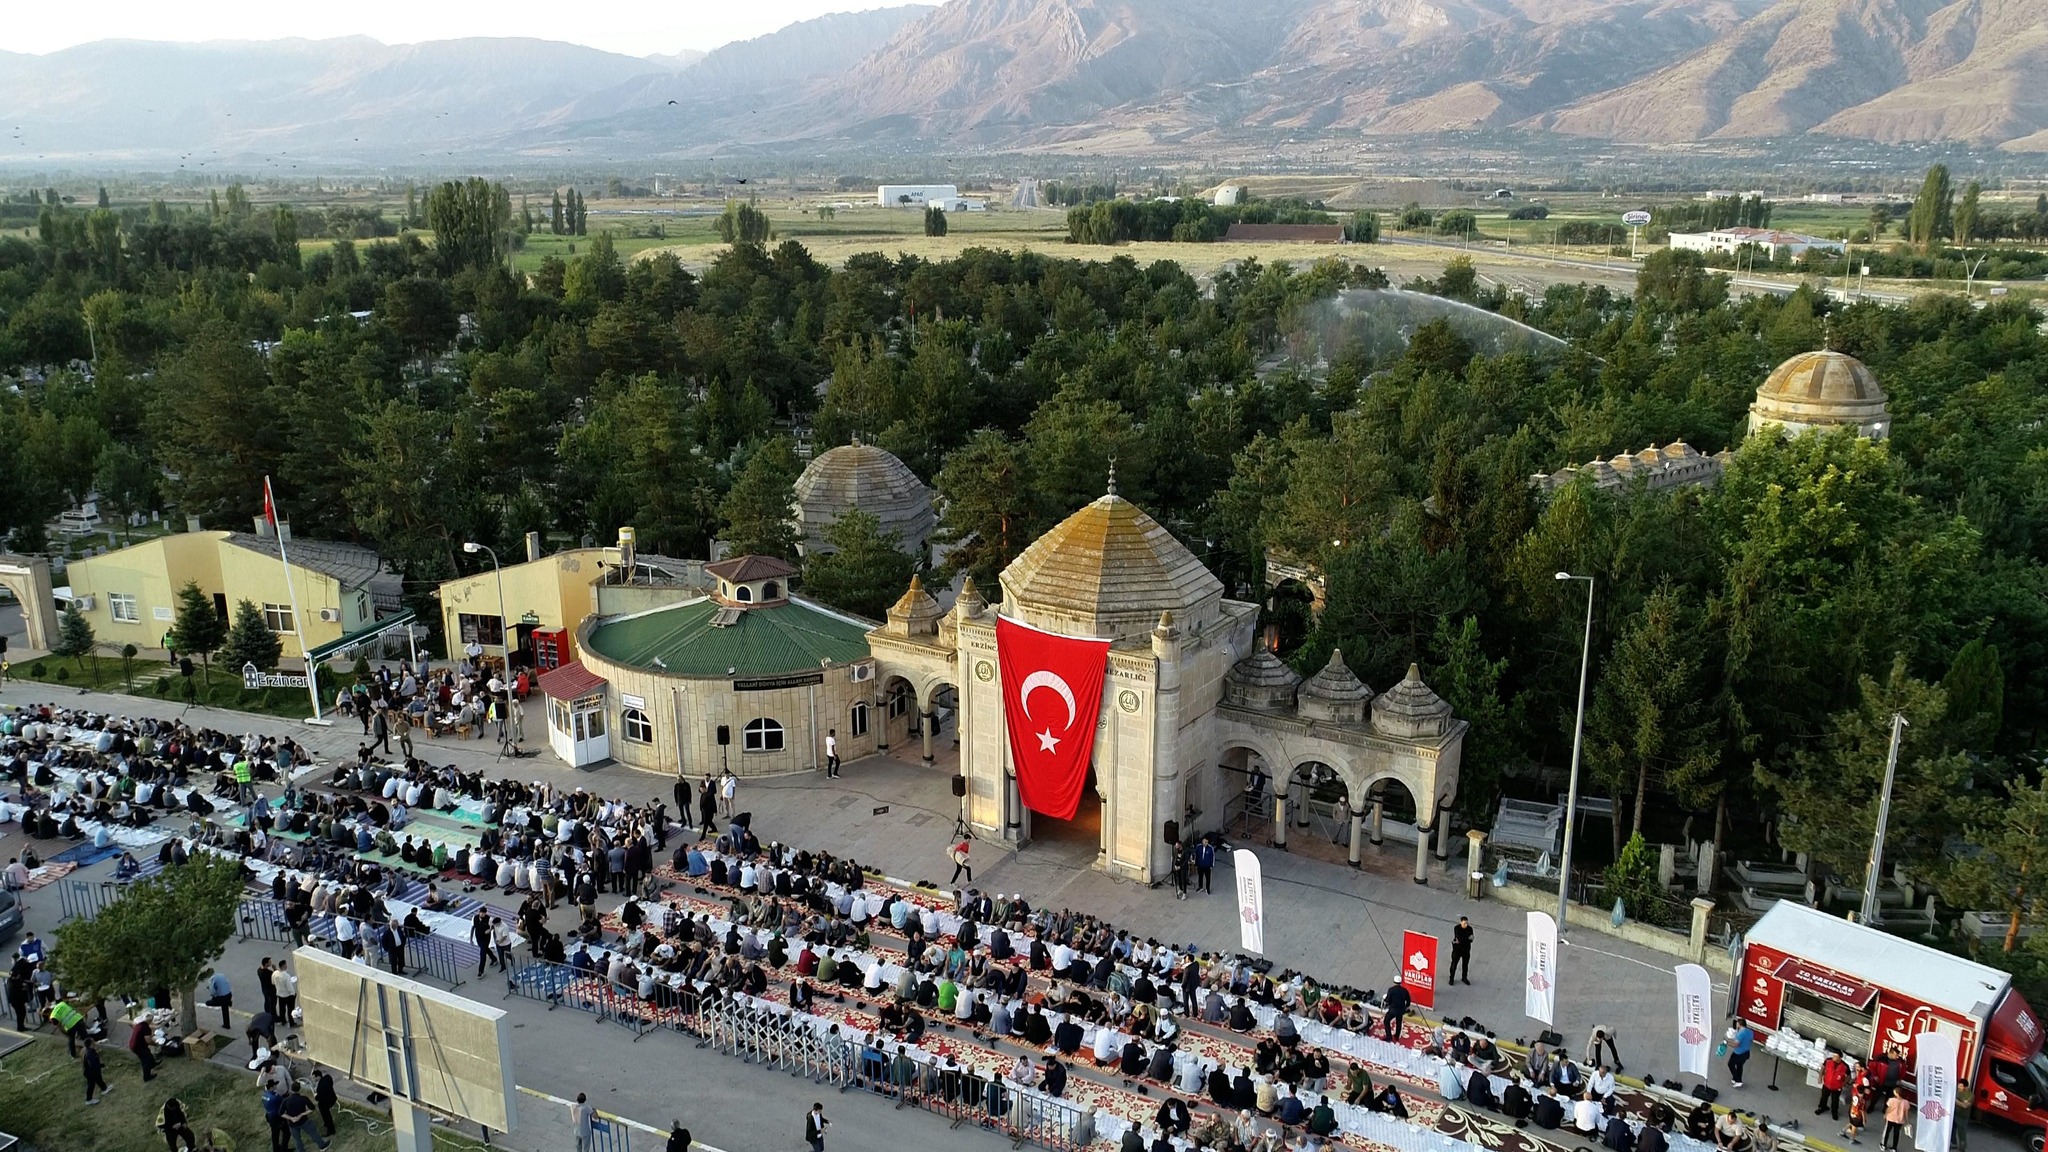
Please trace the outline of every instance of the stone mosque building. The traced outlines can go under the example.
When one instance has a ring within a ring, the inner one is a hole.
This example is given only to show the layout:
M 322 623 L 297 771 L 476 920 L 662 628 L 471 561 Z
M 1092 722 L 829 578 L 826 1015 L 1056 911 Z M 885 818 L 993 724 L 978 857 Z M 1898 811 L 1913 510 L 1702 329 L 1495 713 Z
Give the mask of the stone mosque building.
M 1115 491 L 1111 489 L 1030 545 L 1001 575 L 1003 615 L 1061 635 L 1111 638 L 1089 789 L 1074 822 L 1055 821 L 1022 808 L 1009 758 L 995 636 L 997 610 L 970 581 L 947 612 L 916 581 L 868 638 L 883 696 L 907 694 L 924 718 L 925 757 L 931 761 L 932 716 L 945 702 L 954 710 L 964 789 L 962 815 L 978 835 L 1020 844 L 1094 823 L 1097 869 L 1141 881 L 1159 880 L 1170 870 L 1170 839 L 1220 827 L 1253 780 L 1269 796 L 1276 844 L 1284 845 L 1291 804 L 1301 804 L 1311 784 L 1342 787 L 1350 820 L 1352 862 L 1368 837 L 1376 841 L 1387 789 L 1405 789 L 1418 816 L 1416 880 L 1423 883 L 1432 828 L 1440 858 L 1448 855 L 1447 823 L 1436 816 L 1455 795 L 1465 726 L 1411 669 L 1407 678 L 1377 696 L 1333 654 L 1329 666 L 1304 683 L 1259 640 L 1258 605 L 1227 599 L 1221 582 L 1157 522 Z

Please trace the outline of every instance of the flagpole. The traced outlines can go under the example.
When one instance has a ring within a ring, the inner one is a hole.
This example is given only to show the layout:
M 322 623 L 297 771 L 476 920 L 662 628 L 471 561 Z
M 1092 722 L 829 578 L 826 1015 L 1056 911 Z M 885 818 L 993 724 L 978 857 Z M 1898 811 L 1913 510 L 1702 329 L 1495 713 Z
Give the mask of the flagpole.
M 265 508 L 278 544 L 296 634 L 299 640 L 313 712 L 311 719 L 314 723 L 323 723 L 322 708 L 316 670 L 305 635 L 306 620 L 301 614 L 291 568 L 287 556 L 284 523 L 277 512 L 270 479 L 266 474 L 265 481 Z

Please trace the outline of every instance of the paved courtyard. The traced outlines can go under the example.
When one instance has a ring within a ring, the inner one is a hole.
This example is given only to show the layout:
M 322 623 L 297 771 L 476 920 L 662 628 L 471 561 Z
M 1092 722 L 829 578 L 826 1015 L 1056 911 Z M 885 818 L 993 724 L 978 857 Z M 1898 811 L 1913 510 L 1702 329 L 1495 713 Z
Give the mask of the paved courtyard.
M 1534 1035 L 1542 1026 L 1522 1015 L 1523 911 L 1493 901 L 1464 898 L 1462 848 L 1422 886 L 1411 882 L 1413 848 L 1391 841 L 1360 871 L 1303 853 L 1257 848 L 1266 880 L 1268 955 L 1278 967 L 1301 969 L 1335 983 L 1382 989 L 1395 979 L 1400 932 L 1413 929 L 1445 937 L 1460 914 L 1470 916 L 1478 932 L 1471 985 L 1439 990 L 1438 1014 L 1473 1017 L 1506 1038 Z M 560 1097 L 588 1091 L 599 1107 L 657 1125 L 679 1115 L 700 1139 L 730 1152 L 798 1146 L 801 1112 L 815 1096 L 811 1085 L 703 1051 L 682 1034 L 652 1034 L 639 1042 L 589 1016 L 511 999 L 519 1083 Z M 948 764 L 922 765 L 913 745 L 847 765 L 837 781 L 814 774 L 742 781 L 738 799 L 760 837 L 848 856 L 897 879 L 945 883 L 952 869 L 946 855 L 957 813 Z M 1094 844 L 1070 839 L 1011 850 L 985 842 L 974 847 L 975 886 L 989 892 L 1022 893 L 1036 905 L 1088 911 L 1143 935 L 1218 950 L 1236 948 L 1237 930 L 1228 863 L 1218 866 L 1214 895 L 1176 900 L 1170 886 L 1152 888 L 1090 870 Z M 1616 1027 L 1629 1073 L 1671 1075 L 1676 1053 L 1672 958 L 1582 928 L 1565 939 L 1558 996 L 1558 1029 L 1575 1050 L 1596 1024 Z M 630 799 L 669 798 L 673 778 L 614 765 L 576 772 L 547 755 L 516 761 L 495 761 L 493 740 L 419 740 L 418 752 L 432 762 L 556 783 Z M 951 1133 L 939 1119 L 896 1112 L 888 1102 L 853 1092 L 826 1102 L 838 1115 L 832 1147 L 853 1150 L 996 1147 L 995 1137 Z M 194 707 L 186 721 L 231 732 L 289 730 L 325 764 L 354 755 L 362 734 L 354 724 L 323 728 Z M 1787 1070 L 1787 1092 L 1769 1092 L 1769 1058 L 1758 1059 L 1743 1090 L 1729 1090 L 1723 1068 L 1714 1070 L 1726 1104 L 1780 1117 L 1809 1116 L 1812 1102 L 1800 1073 Z M 0 691 L 0 704 L 51 703 L 136 715 L 175 715 L 180 708 L 167 702 L 11 683 Z M 252 987 L 257 957 L 278 951 L 275 944 L 236 943 L 224 962 L 233 979 Z M 532 1131 L 512 1134 L 511 1146 L 547 1148 L 558 1119 L 541 1103 Z M 57 920 L 56 896 L 47 890 L 31 903 L 30 927 L 47 933 Z M 464 985 L 461 991 L 495 1003 L 503 985 L 494 979 Z M 0 858 L 18 853 L 22 840 L 12 824 L 0 840 Z M 113 866 L 105 862 L 78 875 L 90 880 Z

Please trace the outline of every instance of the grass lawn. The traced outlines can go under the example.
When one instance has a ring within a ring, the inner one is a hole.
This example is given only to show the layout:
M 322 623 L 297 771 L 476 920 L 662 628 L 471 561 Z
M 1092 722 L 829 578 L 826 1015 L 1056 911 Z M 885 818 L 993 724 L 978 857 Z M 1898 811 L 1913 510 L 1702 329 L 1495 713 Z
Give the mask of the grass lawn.
M 45 1149 L 90 1149 L 94 1152 L 161 1152 L 165 1142 L 154 1126 L 158 1109 L 171 1094 L 180 1098 L 198 1134 L 213 1126 L 228 1133 L 238 1151 L 268 1148 L 268 1130 L 252 1075 L 184 1057 L 165 1060 L 152 1084 L 142 1084 L 134 1062 L 124 1051 L 102 1049 L 111 1091 L 98 1106 L 83 1105 L 83 1077 L 59 1040 L 41 1036 L 22 1049 L 0 1059 L 0 1126 L 29 1146 Z M 337 1132 L 331 1152 L 380 1152 L 391 1147 L 388 1117 L 372 1112 L 358 1112 L 345 1103 L 337 1110 Z M 436 1130 L 436 1147 L 451 1150 L 481 1149 L 480 1142 Z
M 242 688 L 239 671 L 214 663 L 209 686 L 205 672 L 198 668 L 188 682 L 163 660 L 133 660 L 133 689 L 128 686 L 119 656 L 102 654 L 97 661 L 86 657 L 83 669 L 72 659 L 50 656 L 10 663 L 8 679 L 48 684 L 57 689 L 91 689 L 241 711 L 296 720 L 306 718 L 312 712 L 308 691 L 297 688 L 267 688 L 252 692 Z M 354 673 L 322 668 L 320 682 L 324 710 L 340 688 L 357 682 Z

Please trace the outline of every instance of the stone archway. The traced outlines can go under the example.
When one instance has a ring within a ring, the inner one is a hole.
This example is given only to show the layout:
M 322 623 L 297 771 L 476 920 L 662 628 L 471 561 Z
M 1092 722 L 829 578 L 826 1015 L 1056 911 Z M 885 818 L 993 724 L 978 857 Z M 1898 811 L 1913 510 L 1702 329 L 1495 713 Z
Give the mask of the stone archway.
M 27 649 L 47 652 L 55 641 L 57 624 L 54 608 L 54 589 L 48 561 L 42 557 L 7 554 L 0 554 L 0 586 L 6 587 L 21 605 L 26 633 L 25 640 Z
M 918 714 L 918 727 L 921 737 L 921 760 L 927 766 L 935 766 L 942 754 L 956 753 L 959 745 L 958 732 L 961 700 L 958 687 L 946 679 L 930 678 L 917 686 L 915 695 Z M 948 754 L 947 759 L 954 761 L 957 768 L 957 757 Z
M 915 685 L 905 675 L 885 674 L 876 685 L 873 723 L 877 732 L 877 749 L 884 751 L 910 740 L 916 730 L 918 693 Z

